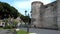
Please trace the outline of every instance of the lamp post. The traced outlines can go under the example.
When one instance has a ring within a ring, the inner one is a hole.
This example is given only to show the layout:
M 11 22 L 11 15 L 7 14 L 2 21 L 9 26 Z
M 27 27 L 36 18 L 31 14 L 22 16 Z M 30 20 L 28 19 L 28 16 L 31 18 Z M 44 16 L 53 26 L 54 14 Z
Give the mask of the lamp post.
M 28 16 L 26 15 L 27 11 L 25 9 L 25 16 Z M 25 21 L 25 25 L 26 27 L 26 23 Z
M 25 9 L 25 17 L 27 12 Z
M 29 13 L 28 15 L 28 22 L 27 29 L 27 33 L 29 33 Z
M 27 21 L 28 19 L 28 24 L 24 24 L 27 25 L 27 33 L 29 33 L 29 14 L 28 12 L 28 18 Z M 27 11 L 25 11 L 25 15 L 26 17 L 27 15 L 26 15 Z

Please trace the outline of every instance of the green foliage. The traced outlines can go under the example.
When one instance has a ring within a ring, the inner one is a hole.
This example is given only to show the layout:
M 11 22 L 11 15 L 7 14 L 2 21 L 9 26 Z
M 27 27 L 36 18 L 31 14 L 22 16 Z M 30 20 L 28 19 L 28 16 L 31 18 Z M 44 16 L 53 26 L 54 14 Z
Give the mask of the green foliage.
M 16 29 L 18 22 L 17 21 L 13 21 L 13 27 L 15 27 Z
M 0 3 L 0 19 L 9 18 L 9 14 L 11 17 L 17 18 L 15 17 L 18 17 L 19 13 L 17 10 L 18 9 L 16 9 L 8 4 L 9 3 L 1 2 Z
M 6 20 L 2 20 L 5 22 L 5 26 L 4 29 L 9 29 L 16 28 L 17 22 L 16 21 L 12 21 L 12 23 L 10 23 L 8 19 L 4 19 Z
M 0 31 L 1 30 L 4 28 L 0 27 Z
M 17 34 L 27 34 L 27 32 L 22 30 L 18 31 L 17 30 Z
M 28 21 L 30 25 L 31 20 L 32 19 L 28 16 L 21 15 L 20 18 L 24 21 L 22 22 L 28 23 Z
M 4 29 L 12 29 L 13 28 L 12 25 L 8 25 L 9 21 L 8 23 L 8 19 L 4 19 L 6 20 L 2 20 L 5 22 L 5 26 Z
M 12 25 L 7 25 L 3 28 L 6 29 L 12 29 L 13 28 Z

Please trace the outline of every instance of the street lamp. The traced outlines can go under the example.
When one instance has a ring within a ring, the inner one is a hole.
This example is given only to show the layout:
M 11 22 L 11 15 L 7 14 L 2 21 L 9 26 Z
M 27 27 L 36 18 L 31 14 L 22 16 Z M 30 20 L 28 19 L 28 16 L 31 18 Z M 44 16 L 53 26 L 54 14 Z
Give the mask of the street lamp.
M 29 33 L 29 13 L 28 13 L 28 20 L 27 29 L 27 33 Z M 25 15 L 26 17 L 27 15 L 26 15 L 27 11 L 25 11 Z M 25 23 L 25 25 L 26 25 L 26 24 Z
M 27 11 L 25 9 L 25 16 L 28 16 L 26 15 Z M 26 27 L 26 23 L 25 21 L 25 25 Z
M 29 33 L 29 19 L 28 17 L 28 22 L 27 29 L 27 33 Z M 29 13 L 28 16 L 29 18 Z
M 25 17 L 27 12 L 25 9 Z

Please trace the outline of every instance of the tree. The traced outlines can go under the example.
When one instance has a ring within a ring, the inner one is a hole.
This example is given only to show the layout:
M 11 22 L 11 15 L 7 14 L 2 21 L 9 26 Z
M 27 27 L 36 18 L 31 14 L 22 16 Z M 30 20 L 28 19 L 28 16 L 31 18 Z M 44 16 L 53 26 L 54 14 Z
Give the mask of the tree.
M 3 2 L 0 2 L 0 19 L 9 18 L 9 16 L 16 18 L 18 17 L 19 13 L 17 9 L 11 6 L 7 3 Z
M 25 24 L 29 22 L 30 25 L 31 21 L 31 18 L 28 16 L 21 15 L 20 17 L 22 21 L 23 20 L 24 23 L 25 21 Z

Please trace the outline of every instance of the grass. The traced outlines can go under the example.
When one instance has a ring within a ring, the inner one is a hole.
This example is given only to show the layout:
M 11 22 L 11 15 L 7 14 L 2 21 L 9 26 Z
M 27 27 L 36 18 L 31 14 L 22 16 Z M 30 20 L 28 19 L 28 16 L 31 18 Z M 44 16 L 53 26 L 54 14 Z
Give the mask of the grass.
M 18 31 L 17 30 L 17 34 L 27 34 L 27 32 L 22 30 Z
M 3 29 L 1 26 L 0 29 Z

